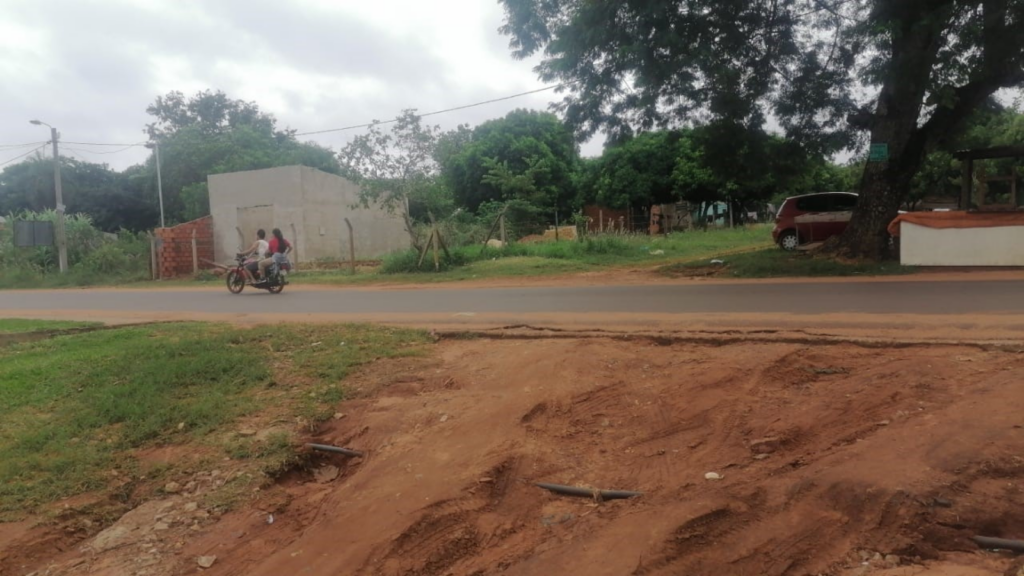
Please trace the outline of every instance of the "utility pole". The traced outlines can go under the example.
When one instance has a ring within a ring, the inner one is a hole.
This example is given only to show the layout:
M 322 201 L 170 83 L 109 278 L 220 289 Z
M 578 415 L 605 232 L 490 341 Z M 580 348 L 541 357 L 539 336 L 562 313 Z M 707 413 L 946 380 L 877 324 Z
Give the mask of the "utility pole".
M 165 228 L 164 210 L 164 206 L 162 192 L 161 161 L 160 156 L 159 140 L 154 140 L 154 142 L 146 145 L 149 148 L 153 148 L 155 151 L 155 155 L 157 175 L 158 192 L 158 196 L 160 208 L 160 227 Z
M 56 218 L 55 233 L 58 251 L 59 268 L 61 273 L 66 273 L 68 268 L 65 226 L 65 208 L 62 197 L 62 188 L 60 168 L 60 159 L 58 149 L 59 134 L 56 128 L 38 120 L 31 120 L 30 123 L 34 125 L 44 125 L 50 128 L 53 147 L 55 188 Z

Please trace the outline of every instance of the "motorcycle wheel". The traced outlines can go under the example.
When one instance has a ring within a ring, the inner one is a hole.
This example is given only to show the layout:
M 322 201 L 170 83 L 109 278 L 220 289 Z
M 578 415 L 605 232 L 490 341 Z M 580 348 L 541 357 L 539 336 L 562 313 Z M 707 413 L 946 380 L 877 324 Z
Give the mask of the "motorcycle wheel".
M 236 271 L 232 271 L 227 275 L 226 282 L 228 290 L 233 294 L 238 294 L 243 291 L 246 283 L 245 277 Z
M 283 290 L 285 285 L 282 283 L 277 283 L 268 287 L 267 290 L 272 294 L 280 294 Z

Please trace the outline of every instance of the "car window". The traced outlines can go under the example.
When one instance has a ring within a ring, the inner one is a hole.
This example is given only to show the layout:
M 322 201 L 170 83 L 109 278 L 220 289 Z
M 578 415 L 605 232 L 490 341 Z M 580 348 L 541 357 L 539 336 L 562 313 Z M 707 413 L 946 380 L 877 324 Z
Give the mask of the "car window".
M 851 211 L 856 207 L 857 203 L 858 197 L 854 195 L 842 194 L 837 194 L 832 196 L 831 202 L 833 211 Z
M 808 196 L 797 199 L 797 209 L 804 212 L 824 212 L 829 210 L 830 204 L 828 196 L 824 195 L 816 195 L 812 196 Z

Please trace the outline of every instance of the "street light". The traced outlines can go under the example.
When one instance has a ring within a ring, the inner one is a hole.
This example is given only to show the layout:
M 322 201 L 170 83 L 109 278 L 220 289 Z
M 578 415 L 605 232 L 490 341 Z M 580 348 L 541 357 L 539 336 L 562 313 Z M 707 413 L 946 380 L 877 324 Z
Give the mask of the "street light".
M 59 134 L 56 128 L 40 120 L 34 119 L 29 122 L 34 125 L 43 125 L 49 127 L 51 131 L 51 139 L 53 146 L 56 211 L 57 216 L 56 223 L 56 238 L 58 250 L 59 268 L 61 273 L 66 273 L 68 266 L 65 227 L 65 207 L 63 203 L 62 192 L 60 166 L 58 147 Z
M 161 162 L 160 160 L 159 141 L 155 139 L 152 143 L 146 143 L 146 147 L 155 150 L 156 167 L 157 171 L 158 196 L 160 207 L 160 227 L 165 228 L 164 213 L 164 207 L 162 193 Z

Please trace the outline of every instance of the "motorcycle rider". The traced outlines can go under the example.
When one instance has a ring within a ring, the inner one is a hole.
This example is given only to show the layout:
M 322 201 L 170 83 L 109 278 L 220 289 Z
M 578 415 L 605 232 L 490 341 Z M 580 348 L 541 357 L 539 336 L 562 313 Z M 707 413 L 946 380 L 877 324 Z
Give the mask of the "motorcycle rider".
M 283 236 L 279 228 L 272 229 L 272 238 L 269 243 L 269 248 L 270 256 L 264 259 L 259 262 L 259 272 L 262 278 L 266 278 L 266 269 L 275 262 L 280 263 L 287 260 L 286 256 L 292 252 L 292 245 Z
M 241 257 L 252 257 L 246 263 L 246 268 L 248 272 L 254 280 L 259 268 L 258 263 L 269 255 L 270 251 L 270 246 L 266 239 L 266 233 L 264 229 L 259 229 L 256 234 L 257 238 L 247 250 L 238 254 Z

